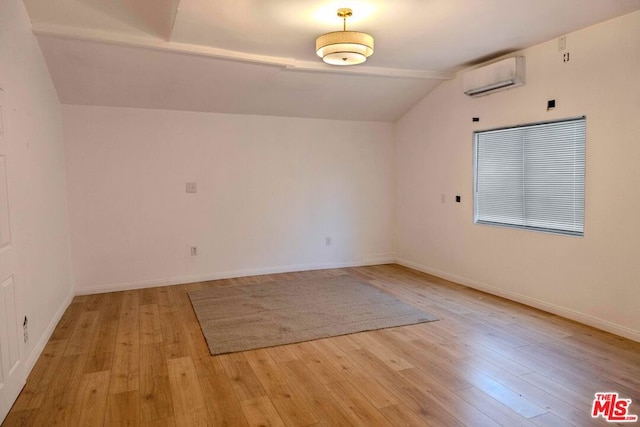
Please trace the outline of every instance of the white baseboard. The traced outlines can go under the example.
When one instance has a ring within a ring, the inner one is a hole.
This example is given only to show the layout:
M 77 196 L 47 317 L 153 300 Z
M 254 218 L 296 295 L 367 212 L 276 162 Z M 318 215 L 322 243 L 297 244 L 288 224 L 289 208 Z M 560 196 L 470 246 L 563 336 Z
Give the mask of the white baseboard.
M 82 287 L 75 290 L 75 295 L 84 295 L 146 288 L 224 279 L 258 275 L 337 268 L 353 267 L 395 263 L 469 287 L 517 302 L 585 324 L 635 341 L 640 342 L 640 330 L 633 329 L 568 308 L 550 303 L 518 293 L 505 290 L 467 278 L 426 266 L 404 259 L 395 257 L 391 254 L 379 254 L 355 261 L 314 263 L 293 265 L 253 268 L 219 272 L 214 272 L 206 274 L 165 278 L 132 282 L 126 282 Z M 68 298 L 50 327 L 50 332 L 44 335 L 38 344 L 39 351 L 34 351 L 34 363 L 42 350 L 54 328 L 72 299 Z
M 395 257 L 391 254 L 378 254 L 356 261 L 316 263 L 293 265 L 268 267 L 252 268 L 220 272 L 215 272 L 202 275 L 196 275 L 165 278 L 132 282 L 128 282 L 89 286 L 80 287 L 75 290 L 75 295 L 84 295 L 138 289 L 163 286 L 208 281 L 258 275 L 304 271 L 326 269 L 364 266 L 391 263 L 395 263 Z
M 74 298 L 73 290 L 71 290 L 49 323 L 47 327 L 34 347 L 31 353 L 25 362 L 24 371 L 25 379 L 29 375 L 53 333 L 57 325 Z
M 502 289 L 467 278 L 455 275 L 433 268 L 400 258 L 396 258 L 396 263 L 403 266 L 429 274 L 472 288 L 494 295 L 517 302 L 585 324 L 635 341 L 640 343 L 640 330 L 633 329 L 595 317 L 561 306 L 553 304 L 524 295 Z

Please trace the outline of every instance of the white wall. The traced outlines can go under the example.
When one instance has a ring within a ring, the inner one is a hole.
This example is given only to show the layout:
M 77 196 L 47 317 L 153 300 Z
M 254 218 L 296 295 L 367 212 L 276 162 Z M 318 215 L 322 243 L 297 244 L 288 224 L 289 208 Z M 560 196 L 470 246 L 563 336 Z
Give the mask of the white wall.
M 78 294 L 261 273 L 393 261 L 393 125 L 388 123 L 353 122 L 101 107 L 63 106 L 63 115 L 67 160 L 74 271 Z M 186 194 L 185 182 L 197 182 L 198 194 Z M 198 246 L 199 256 L 191 258 L 189 247 Z M 325 246 L 325 237 L 332 237 L 331 246 Z
M 60 105 L 46 66 L 34 36 L 22 0 L 1 0 L 0 5 L 0 86 L 4 91 L 4 113 L 5 139 L 8 145 L 7 173 L 12 245 L 17 256 L 15 275 L 19 319 L 29 318 L 29 342 L 21 349 L 27 373 L 39 355 L 51 332 L 73 295 L 73 284 L 71 280 L 63 137 Z
M 401 119 L 396 127 L 397 191 L 397 255 L 401 263 L 576 319 L 640 341 L 640 200 L 638 187 L 640 178 L 640 11 L 567 35 L 567 43 L 570 61 L 565 64 L 556 39 L 523 51 L 527 64 L 527 86 L 475 99 L 463 96 L 461 78 L 444 83 Z M 476 130 L 571 117 L 587 115 L 586 205 L 585 236 L 578 238 L 473 224 L 473 175 L 472 132 Z M 547 99 L 556 99 L 557 109 L 546 112 Z M 454 203 L 455 194 L 462 195 L 462 204 Z M 472 123 L 472 117 L 480 117 L 480 123 Z M 447 201 L 440 202 L 444 192 Z

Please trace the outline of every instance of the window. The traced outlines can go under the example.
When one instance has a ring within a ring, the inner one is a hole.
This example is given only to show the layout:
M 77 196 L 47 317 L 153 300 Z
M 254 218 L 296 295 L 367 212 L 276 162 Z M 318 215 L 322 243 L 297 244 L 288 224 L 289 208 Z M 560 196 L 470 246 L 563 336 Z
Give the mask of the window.
M 484 131 L 474 132 L 475 172 L 475 223 L 499 225 L 582 236 L 584 228 L 584 194 L 586 117 L 574 119 Z

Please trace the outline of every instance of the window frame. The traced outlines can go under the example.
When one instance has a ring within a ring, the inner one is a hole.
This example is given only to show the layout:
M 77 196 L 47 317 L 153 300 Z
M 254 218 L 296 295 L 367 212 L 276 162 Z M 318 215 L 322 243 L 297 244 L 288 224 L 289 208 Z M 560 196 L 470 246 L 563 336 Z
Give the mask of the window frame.
M 563 236 L 584 237 L 585 228 L 586 204 L 586 160 L 587 118 L 585 115 L 546 121 L 545 121 L 493 128 L 474 131 L 472 139 L 473 149 L 473 199 L 474 203 L 473 208 L 473 218 L 474 224 L 516 229 L 520 230 L 540 232 Z M 530 128 L 538 126 L 559 123 L 566 123 L 575 121 L 583 121 L 585 130 L 584 139 L 583 191 L 582 198 L 583 203 L 582 210 L 582 231 L 576 231 L 516 224 L 478 219 L 478 152 L 479 148 L 478 140 L 478 136 L 484 133 L 506 130 L 511 130 L 523 128 Z

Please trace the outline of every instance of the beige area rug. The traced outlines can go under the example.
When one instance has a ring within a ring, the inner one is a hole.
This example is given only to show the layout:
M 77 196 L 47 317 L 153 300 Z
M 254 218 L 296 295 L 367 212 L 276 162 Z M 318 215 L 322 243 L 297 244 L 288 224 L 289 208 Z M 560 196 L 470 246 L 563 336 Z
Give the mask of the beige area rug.
M 222 286 L 188 293 L 212 355 L 300 342 L 358 332 L 433 321 L 435 317 L 407 304 L 372 286 L 345 275 L 338 277 L 284 281 L 236 286 Z

